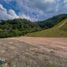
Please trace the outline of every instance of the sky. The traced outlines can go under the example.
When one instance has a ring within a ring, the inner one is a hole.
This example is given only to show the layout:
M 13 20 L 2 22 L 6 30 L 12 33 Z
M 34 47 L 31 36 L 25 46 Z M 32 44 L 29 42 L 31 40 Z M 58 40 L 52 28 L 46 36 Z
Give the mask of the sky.
M 0 20 L 5 20 L 19 18 L 24 18 L 29 20 L 36 21 L 44 20 L 53 16 L 60 14 L 67 14 L 67 0 L 0 0 Z

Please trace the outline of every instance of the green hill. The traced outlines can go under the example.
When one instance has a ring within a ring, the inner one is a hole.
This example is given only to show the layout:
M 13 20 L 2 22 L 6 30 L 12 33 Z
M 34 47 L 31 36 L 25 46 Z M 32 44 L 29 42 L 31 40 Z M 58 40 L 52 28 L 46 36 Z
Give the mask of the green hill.
M 39 36 L 46 37 L 44 36 L 49 37 L 62 37 L 60 36 L 66 37 L 67 35 L 67 14 L 60 14 L 62 15 L 58 15 L 43 21 L 34 22 L 24 19 L 17 19 L 9 20 L 3 21 L 5 20 L 0 21 L 0 38 L 9 37 L 22 36 L 27 36 L 25 35 L 32 36 Z
M 26 35 L 31 36 L 44 37 L 67 37 L 67 19 L 63 19 L 63 20 L 56 24 L 54 27 L 46 29 L 47 30 L 42 30 L 42 31 L 29 34 Z
M 39 26 L 43 29 L 47 29 L 52 27 L 59 23 L 60 22 L 64 19 L 67 18 L 67 14 L 59 14 L 61 15 L 53 16 L 53 17 L 46 20 L 37 22 Z
M 34 23 L 28 20 L 24 19 L 15 19 L 13 20 L 1 21 L 0 24 L 0 38 L 7 37 L 12 37 L 24 35 L 28 33 L 29 33 L 41 30 L 40 26 L 36 23 Z

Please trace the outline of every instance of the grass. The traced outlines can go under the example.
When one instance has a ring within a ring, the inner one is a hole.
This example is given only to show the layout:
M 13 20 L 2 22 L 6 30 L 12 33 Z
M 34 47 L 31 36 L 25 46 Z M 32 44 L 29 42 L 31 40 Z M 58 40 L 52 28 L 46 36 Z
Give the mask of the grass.
M 37 32 L 32 33 L 28 33 L 27 36 L 40 37 L 67 37 L 67 19 L 65 19 L 59 23 L 52 28 L 45 30 L 44 30 Z

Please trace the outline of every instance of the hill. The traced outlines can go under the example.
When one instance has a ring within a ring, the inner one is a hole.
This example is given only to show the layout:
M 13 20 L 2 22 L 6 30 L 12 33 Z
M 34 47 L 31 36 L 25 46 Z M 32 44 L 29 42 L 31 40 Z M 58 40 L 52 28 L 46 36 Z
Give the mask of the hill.
M 0 23 L 0 36 L 1 38 L 6 37 L 18 36 L 25 35 L 25 34 L 37 31 L 41 30 L 40 26 L 36 23 L 34 23 L 28 20 L 24 19 L 13 19 L 15 20 L 11 20 L 3 21 L 3 19 Z
M 67 18 L 67 14 L 59 14 L 61 15 L 53 16 L 53 17 L 46 20 L 37 22 L 39 26 L 43 29 L 47 29 L 52 27 L 59 23 L 60 22 L 64 19 Z
M 43 37 L 67 37 L 67 19 L 64 19 L 62 20 L 53 27 L 51 28 L 45 29 L 47 30 L 42 30 L 42 31 L 29 34 L 28 35 L 28 36 L 32 36 Z
M 67 25 L 66 21 L 67 17 L 67 14 L 60 14 L 62 15 L 58 15 L 43 21 L 33 22 L 26 19 L 17 19 L 9 20 L 3 21 L 5 20 L 0 21 L 0 38 L 10 37 L 21 36 L 27 35 L 28 33 L 32 33 L 28 35 L 31 36 L 45 36 L 48 37 L 46 36 L 53 37 L 55 36 L 60 37 L 58 36 L 62 37 L 60 36 L 66 37 L 67 35 L 66 36 L 67 32 L 66 29 L 67 31 Z M 55 25 L 58 25 L 59 23 L 60 28 L 59 28 Z

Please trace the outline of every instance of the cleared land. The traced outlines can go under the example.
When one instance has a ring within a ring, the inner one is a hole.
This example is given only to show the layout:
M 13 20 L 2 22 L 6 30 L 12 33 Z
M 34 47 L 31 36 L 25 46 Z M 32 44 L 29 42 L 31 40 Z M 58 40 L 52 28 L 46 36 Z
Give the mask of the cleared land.
M 0 62 L 4 62 L 0 65 L 3 67 L 67 67 L 67 38 L 48 38 L 34 37 L 17 37 L 19 38 L 15 37 L 17 38 L 10 38 L 0 39 Z

